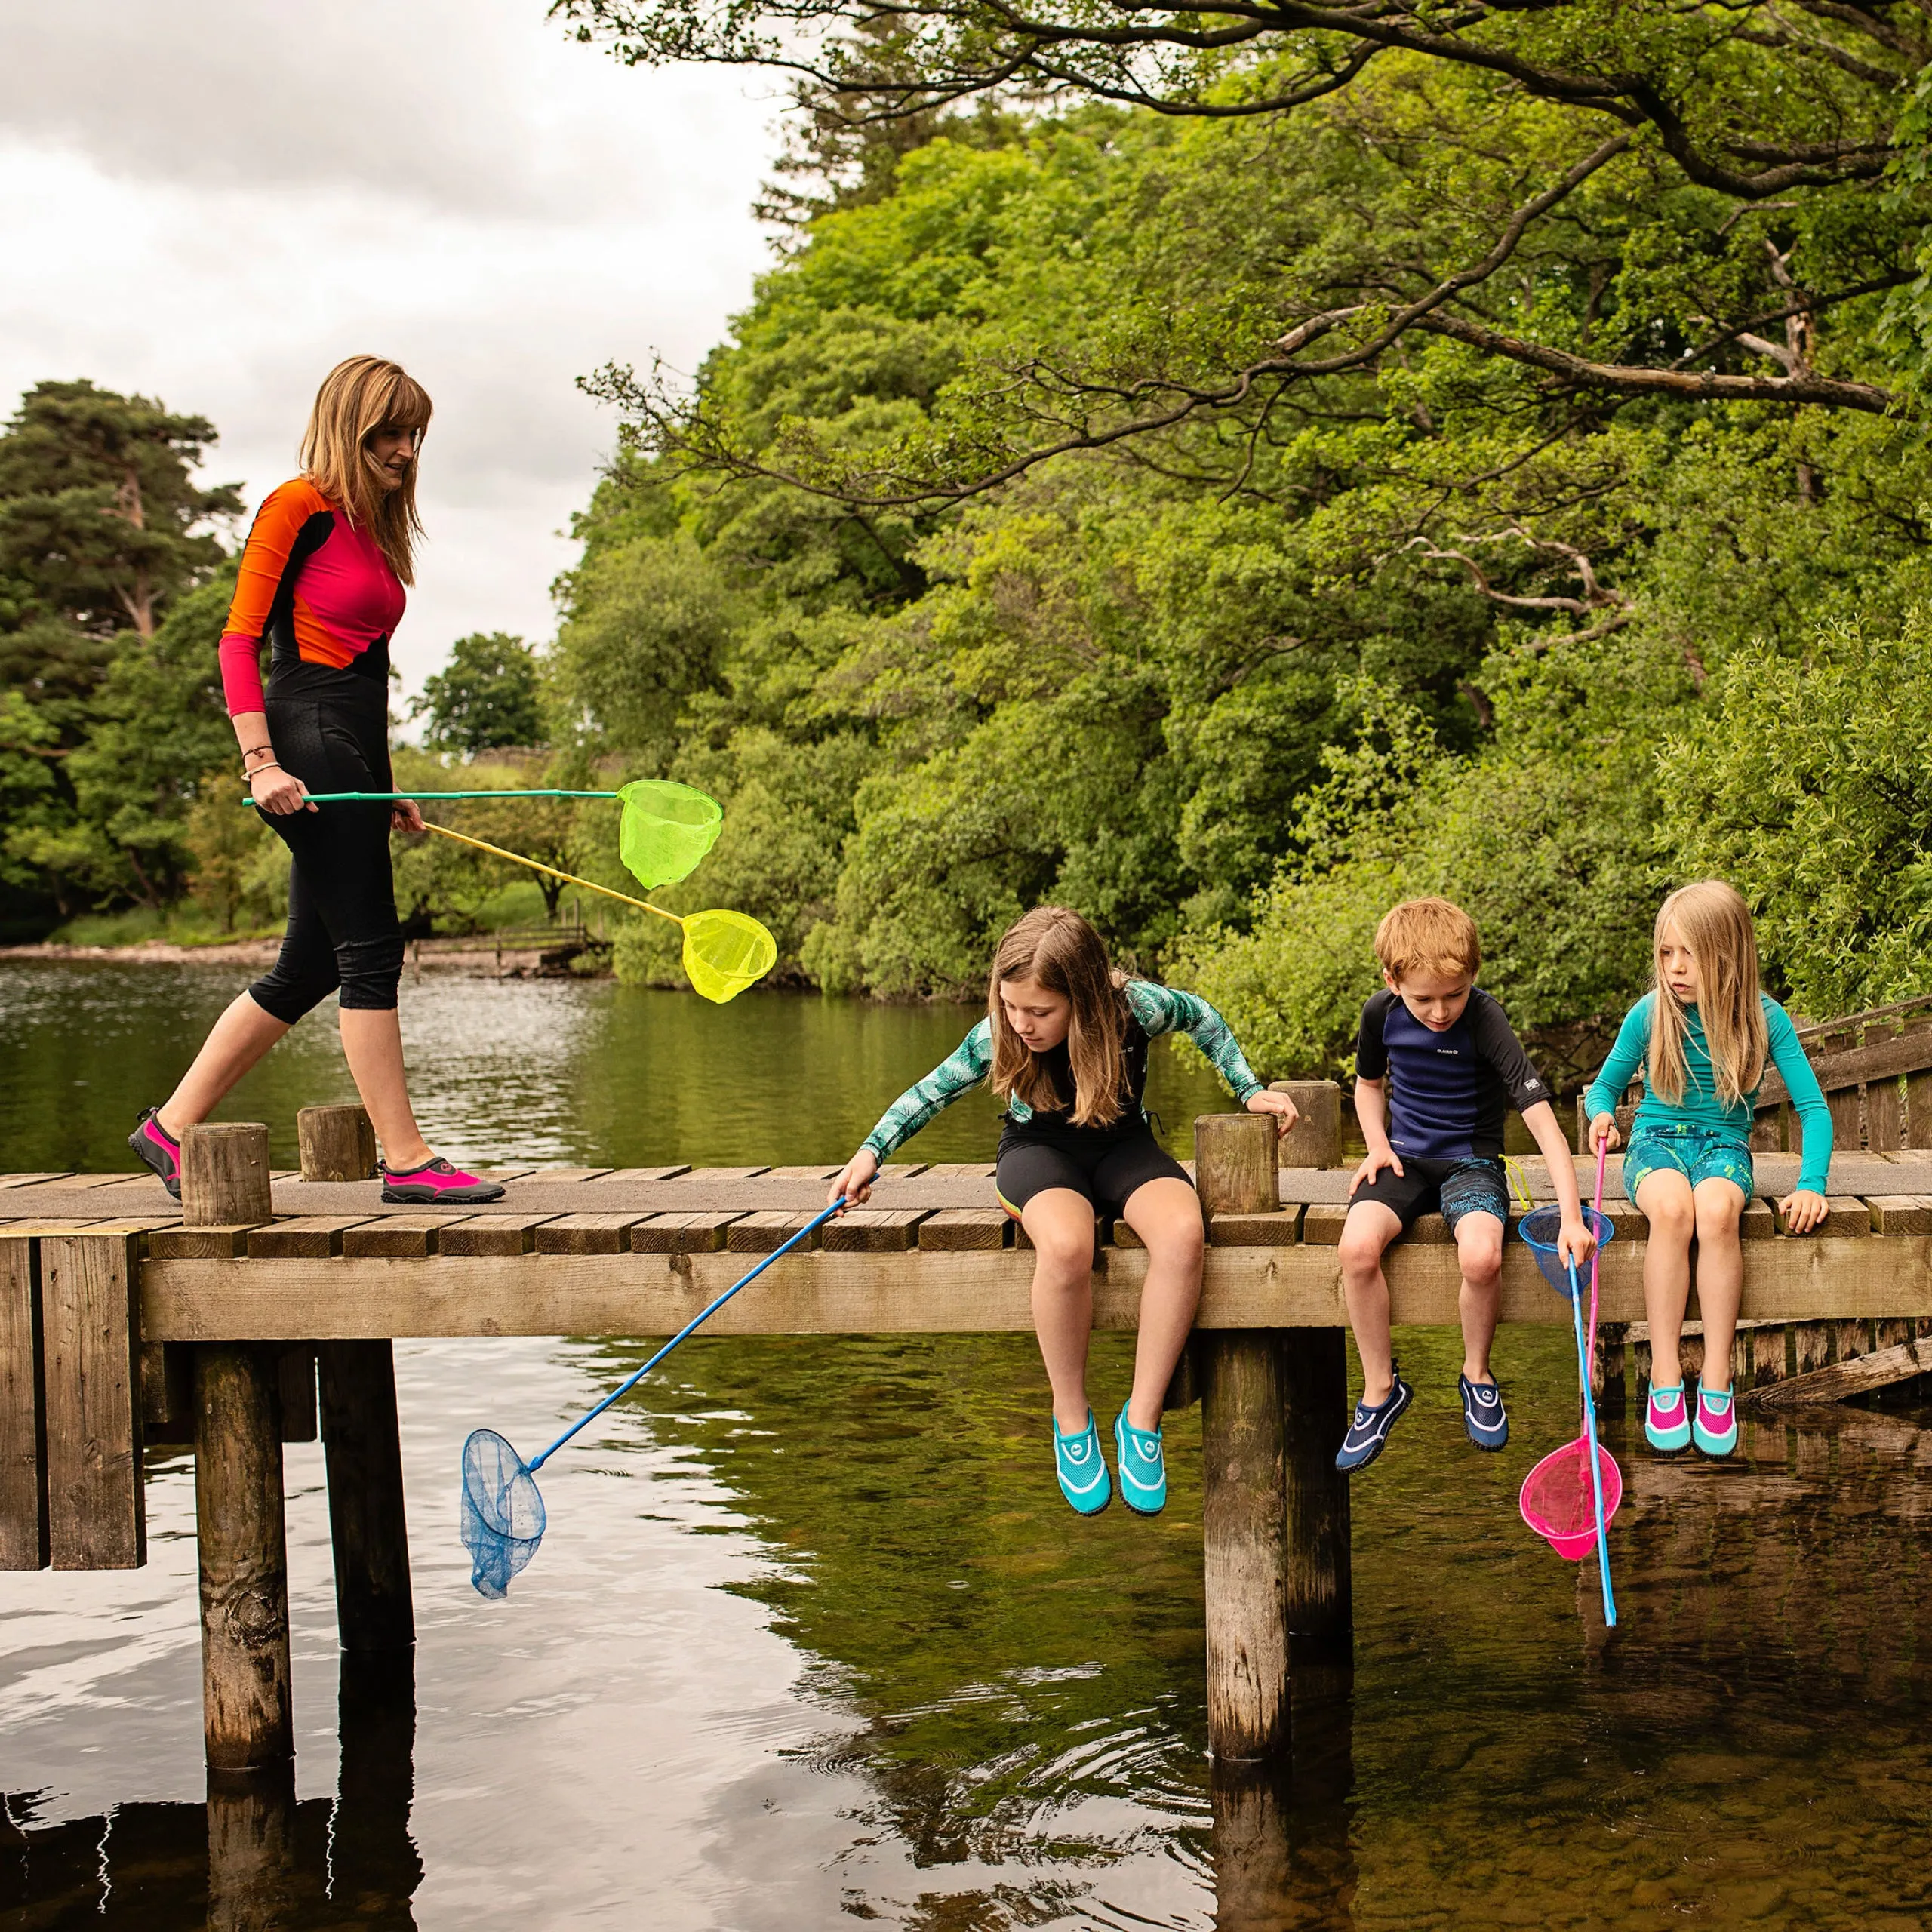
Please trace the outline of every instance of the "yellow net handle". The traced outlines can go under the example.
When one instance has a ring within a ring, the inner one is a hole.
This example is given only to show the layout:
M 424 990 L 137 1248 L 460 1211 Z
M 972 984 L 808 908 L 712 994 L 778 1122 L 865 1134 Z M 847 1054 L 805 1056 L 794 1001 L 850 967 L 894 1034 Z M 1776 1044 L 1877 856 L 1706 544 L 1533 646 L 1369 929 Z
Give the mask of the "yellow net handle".
M 423 823 L 426 830 L 568 883 L 651 912 L 683 928 L 685 921 L 680 916 L 641 900 L 584 878 L 549 867 L 526 857 L 426 820 Z

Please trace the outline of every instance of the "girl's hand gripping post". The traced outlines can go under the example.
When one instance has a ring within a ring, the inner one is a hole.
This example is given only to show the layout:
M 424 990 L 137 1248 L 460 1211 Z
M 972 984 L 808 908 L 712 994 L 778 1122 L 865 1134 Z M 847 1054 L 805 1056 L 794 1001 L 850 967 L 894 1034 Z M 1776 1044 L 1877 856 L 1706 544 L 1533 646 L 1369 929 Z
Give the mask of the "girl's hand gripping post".
M 1829 1211 L 1826 1198 L 1811 1190 L 1801 1188 L 1783 1198 L 1778 1204 L 1789 1232 L 1796 1235 L 1807 1233 L 1825 1221 Z
M 1286 1137 L 1299 1120 L 1298 1111 L 1289 1095 L 1264 1089 L 1251 1095 L 1244 1104 L 1248 1111 L 1275 1115 L 1278 1137 Z
M 877 1176 L 880 1163 L 871 1149 L 862 1146 L 831 1184 L 827 1195 L 828 1205 L 835 1208 L 841 1216 L 850 1206 L 861 1206 L 869 1199 L 872 1183 Z

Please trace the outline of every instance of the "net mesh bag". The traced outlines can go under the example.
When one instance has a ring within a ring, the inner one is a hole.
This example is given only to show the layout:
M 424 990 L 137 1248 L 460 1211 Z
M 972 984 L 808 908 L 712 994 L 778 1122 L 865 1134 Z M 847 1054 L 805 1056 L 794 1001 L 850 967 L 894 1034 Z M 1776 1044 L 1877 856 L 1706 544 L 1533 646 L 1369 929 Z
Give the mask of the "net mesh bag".
M 1519 1227 L 1521 1237 L 1531 1249 L 1540 1270 L 1549 1284 L 1567 1300 L 1577 1285 L 1558 1245 L 1561 1227 L 1561 1207 L 1552 1204 L 1536 1208 L 1524 1217 Z M 1607 1217 L 1595 1208 L 1586 1206 L 1581 1211 L 1583 1220 L 1601 1247 L 1611 1238 L 1614 1230 Z
M 757 920 L 737 912 L 713 909 L 685 915 L 682 965 L 695 991 L 713 1003 L 724 1004 L 762 977 L 775 964 L 778 952 L 774 936 Z
M 532 1559 L 546 1527 L 545 1507 L 532 1475 L 510 1443 L 495 1431 L 479 1428 L 466 1438 L 463 1454 L 460 1535 L 472 1558 L 472 1584 L 481 1594 L 492 1599 L 505 1597 L 510 1580 Z
M 623 810 L 619 835 L 620 856 L 628 870 L 648 890 L 676 883 L 692 872 L 712 848 L 723 826 L 723 811 L 718 802 L 693 788 L 665 780 L 638 780 L 618 788 Z
M 1526 1478 L 1518 1500 L 1524 1522 L 1568 1561 L 1578 1561 L 1595 1548 L 1596 1540 L 1595 1503 L 1586 1439 L 1580 1438 L 1567 1444 L 1537 1464 Z M 1621 1472 L 1614 1457 L 1599 1444 L 1596 1456 L 1601 1479 L 1606 1525 L 1614 1516 L 1623 1497 Z

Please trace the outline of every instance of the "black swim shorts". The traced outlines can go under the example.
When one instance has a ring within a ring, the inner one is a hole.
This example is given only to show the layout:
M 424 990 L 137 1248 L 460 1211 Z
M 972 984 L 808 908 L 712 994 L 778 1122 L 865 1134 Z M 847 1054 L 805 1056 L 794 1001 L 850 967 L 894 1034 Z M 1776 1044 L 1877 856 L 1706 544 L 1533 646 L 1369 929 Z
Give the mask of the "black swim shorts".
M 1150 1128 L 1143 1126 L 1123 1134 L 1041 1132 L 1009 1125 L 1002 1134 L 997 1157 L 996 1186 L 1001 1203 L 1015 1219 L 1035 1195 L 1062 1187 L 1083 1195 L 1098 1213 L 1119 1214 L 1134 1192 L 1151 1180 L 1171 1177 L 1193 1186 L 1185 1168 L 1161 1148 Z
M 1475 1212 L 1494 1215 L 1506 1226 L 1510 1196 L 1502 1161 L 1496 1159 L 1432 1160 L 1404 1156 L 1402 1175 L 1386 1167 L 1350 1196 L 1349 1206 L 1374 1201 L 1395 1213 L 1405 1233 L 1421 1214 L 1440 1211 L 1452 1231 L 1463 1216 Z

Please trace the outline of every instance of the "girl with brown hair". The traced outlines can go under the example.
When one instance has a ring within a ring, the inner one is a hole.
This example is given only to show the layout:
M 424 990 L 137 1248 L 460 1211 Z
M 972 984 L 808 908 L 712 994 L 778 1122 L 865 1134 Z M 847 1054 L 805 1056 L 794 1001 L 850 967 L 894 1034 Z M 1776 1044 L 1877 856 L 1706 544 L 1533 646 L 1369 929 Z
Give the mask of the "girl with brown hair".
M 1614 1109 L 1640 1066 L 1646 1079 L 1622 1168 L 1624 1189 L 1650 1223 L 1644 1275 L 1653 1364 L 1644 1428 L 1654 1448 L 1673 1454 L 1691 1444 L 1713 1457 L 1728 1454 L 1737 1440 L 1730 1360 L 1743 1288 L 1739 1218 L 1755 1186 L 1749 1137 L 1767 1060 L 1782 1077 L 1801 1121 L 1803 1160 L 1796 1189 L 1780 1203 L 1790 1232 L 1802 1235 L 1823 1221 L 1833 1136 L 1830 1112 L 1785 1009 L 1761 991 L 1755 934 L 1748 904 L 1727 882 L 1706 879 L 1672 892 L 1659 909 L 1654 933 L 1654 987 L 1630 1010 L 1601 1072 L 1586 1095 L 1592 1152 L 1619 1144 Z M 1690 1284 L 1693 1237 L 1705 1349 L 1697 1404 L 1687 1409 L 1678 1351 Z
M 500 1199 L 504 1190 L 435 1158 L 422 1137 L 408 1099 L 397 1009 L 403 945 L 394 900 L 389 832 L 423 829 L 414 802 L 311 804 L 309 793 L 393 789 L 387 740 L 389 638 L 403 612 L 420 523 L 415 506 L 417 453 L 432 411 L 427 394 L 395 362 L 357 355 L 331 370 L 317 395 L 299 455 L 303 473 L 269 494 L 251 526 L 219 651 L 224 688 L 252 800 L 293 854 L 287 931 L 277 964 L 226 1010 L 171 1098 L 142 1115 L 129 1144 L 178 1197 L 181 1131 L 201 1121 L 305 1013 L 339 989 L 340 1029 L 346 1057 L 382 1149 L 385 1201 L 468 1204 Z M 258 660 L 264 638 L 272 651 L 266 691 Z
M 1052 1389 L 1056 1470 L 1063 1494 L 1077 1513 L 1094 1515 L 1107 1506 L 1112 1491 L 1084 1383 L 1092 1314 L 1091 1271 L 1096 1213 L 1121 1214 L 1147 1248 L 1133 1388 L 1113 1429 L 1123 1500 L 1138 1513 L 1157 1514 L 1167 1499 L 1160 1418 L 1163 1398 L 1195 1317 L 1201 1282 L 1204 1229 L 1198 1199 L 1186 1171 L 1158 1145 L 1143 1108 L 1150 1040 L 1168 1032 L 1187 1034 L 1247 1109 L 1275 1115 L 1284 1134 L 1297 1116 L 1290 1099 L 1264 1089 L 1219 1014 L 1198 997 L 1118 973 L 1089 922 L 1066 908 L 1041 907 L 1023 917 L 1000 940 L 989 975 L 986 1013 L 952 1056 L 892 1104 L 833 1184 L 827 1199 L 863 1204 L 881 1167 L 903 1143 L 961 1095 L 986 1080 L 1006 1101 L 995 1180 L 1001 1204 L 1024 1229 L 1037 1254 L 1032 1297 L 1036 1331 Z

